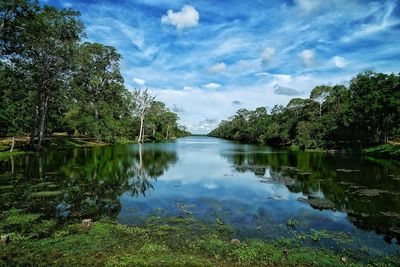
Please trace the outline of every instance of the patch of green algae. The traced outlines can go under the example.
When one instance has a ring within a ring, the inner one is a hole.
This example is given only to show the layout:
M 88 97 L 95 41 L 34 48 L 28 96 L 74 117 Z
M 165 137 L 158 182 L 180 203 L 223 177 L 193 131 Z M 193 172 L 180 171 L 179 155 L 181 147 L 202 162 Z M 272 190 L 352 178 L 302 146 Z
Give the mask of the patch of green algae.
M 232 233 L 231 229 L 220 221 L 213 223 L 200 222 L 190 217 L 151 217 L 140 227 L 128 226 L 106 221 L 95 222 L 89 229 L 85 229 L 78 224 L 70 224 L 57 227 L 49 221 L 40 221 L 42 231 L 47 230 L 46 234 L 38 235 L 14 233 L 8 233 L 11 238 L 11 243 L 0 245 L 0 266 L 30 266 L 34 265 L 49 266 L 240 266 L 356 266 L 362 265 L 356 258 L 352 258 L 349 254 L 343 255 L 329 250 L 303 247 L 275 241 L 251 240 L 243 240 L 231 243 Z M 16 222 L 27 222 L 38 218 L 30 214 L 26 214 Z M 399 259 L 387 258 L 383 263 L 394 266 Z M 382 259 L 372 259 L 362 263 L 378 264 L 382 263 Z

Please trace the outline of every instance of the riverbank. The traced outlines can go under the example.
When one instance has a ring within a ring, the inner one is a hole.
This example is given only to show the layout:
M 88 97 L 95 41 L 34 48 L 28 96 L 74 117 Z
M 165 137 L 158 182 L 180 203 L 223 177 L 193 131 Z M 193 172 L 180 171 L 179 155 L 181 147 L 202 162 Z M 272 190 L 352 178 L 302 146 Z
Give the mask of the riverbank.
M 376 156 L 387 158 L 400 159 L 400 143 L 392 142 L 388 142 L 388 143 L 373 147 L 369 148 L 363 150 L 363 154 L 367 155 Z
M 43 148 L 46 149 L 50 148 L 59 149 L 65 149 L 73 147 L 90 147 L 112 145 L 109 143 L 98 141 L 96 139 L 87 137 L 70 137 L 65 133 L 57 133 L 53 135 L 44 139 Z M 34 152 L 30 146 L 29 141 L 29 137 L 19 137 L 15 139 L 15 147 L 14 151 L 10 151 L 12 139 L 9 137 L 0 138 L 0 158 L 25 154 Z M 114 144 L 124 144 L 137 143 L 136 141 L 125 138 L 121 138 Z
M 87 222 L 57 226 L 54 221 L 42 220 L 38 219 L 40 215 L 21 213 L 17 210 L 12 210 L 0 225 L 3 235 L 6 228 L 15 230 L 7 233 L 9 239 L 0 246 L 0 265 L 13 266 L 41 265 L 46 266 L 240 266 L 343 266 L 347 265 L 358 266 L 368 263 L 373 264 L 383 263 L 394 266 L 399 259 L 385 256 L 372 258 L 364 251 L 335 251 L 326 249 L 303 246 L 302 240 L 313 237 L 302 235 L 296 240 L 287 239 L 273 240 L 261 240 L 257 239 L 243 240 L 235 239 L 229 226 L 218 220 L 214 223 L 199 222 L 193 217 L 161 217 L 157 216 L 149 217 L 141 226 L 128 226 L 114 223 L 110 221 Z

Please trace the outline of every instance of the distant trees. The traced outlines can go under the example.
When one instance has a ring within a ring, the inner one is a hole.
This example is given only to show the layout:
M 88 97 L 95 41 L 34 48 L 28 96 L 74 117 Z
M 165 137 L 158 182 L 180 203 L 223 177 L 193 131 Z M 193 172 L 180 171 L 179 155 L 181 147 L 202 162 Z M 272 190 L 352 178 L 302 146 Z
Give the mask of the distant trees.
M 361 146 L 386 142 L 392 137 L 400 137 L 400 75 L 377 73 L 368 71 L 359 74 L 352 79 L 348 88 L 342 85 L 330 86 L 317 86 L 311 92 L 310 99 L 293 98 L 286 107 L 280 106 L 273 107 L 271 114 L 263 113 L 241 109 L 227 121 L 222 121 L 218 127 L 212 131 L 210 135 L 234 140 L 281 145 L 297 145 L 302 148 L 338 148 L 352 146 Z
M 64 131 L 94 138 L 99 141 L 117 142 L 119 138 L 137 138 L 142 143 L 144 139 L 145 129 L 144 120 L 148 118 L 157 123 L 166 123 L 162 127 L 158 125 L 152 135 L 155 139 L 171 138 L 183 134 L 179 129 L 177 115 L 169 111 L 164 105 L 162 109 L 151 109 L 158 104 L 147 90 L 131 92 L 125 87 L 119 64 L 121 57 L 114 47 L 93 43 L 81 43 L 84 32 L 84 25 L 79 19 L 79 12 L 69 9 L 59 9 L 47 6 L 40 7 L 36 1 L 26 0 L 5 0 L 0 2 L 0 47 L 1 51 L 0 68 L 0 135 L 13 136 L 30 135 L 31 146 L 41 149 L 45 136 L 55 131 Z

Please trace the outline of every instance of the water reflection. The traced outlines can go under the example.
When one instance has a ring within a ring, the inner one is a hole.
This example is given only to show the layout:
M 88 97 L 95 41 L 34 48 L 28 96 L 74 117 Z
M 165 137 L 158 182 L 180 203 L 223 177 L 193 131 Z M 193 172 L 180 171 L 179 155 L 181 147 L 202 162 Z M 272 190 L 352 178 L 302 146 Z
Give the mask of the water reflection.
M 356 237 L 357 241 L 348 246 L 367 246 L 380 251 L 386 250 L 388 246 L 377 233 L 385 235 L 385 239 L 389 244 L 395 237 L 399 243 L 400 230 L 400 163 L 364 158 L 357 156 L 316 153 L 293 152 L 258 146 L 238 144 L 214 138 L 192 137 L 180 139 L 173 143 L 132 145 L 53 151 L 0 160 L 0 212 L 16 208 L 40 213 L 47 218 L 54 218 L 62 222 L 87 218 L 111 217 L 122 223 L 133 224 L 150 215 L 165 216 L 193 216 L 214 222 L 218 219 L 239 230 L 235 233 L 241 238 L 253 237 L 270 238 L 292 237 L 296 233 L 288 231 L 284 223 L 289 219 L 295 219 L 300 222 L 296 230 L 309 234 L 315 230 L 335 231 Z
M 251 172 L 265 180 L 261 182 L 279 182 L 286 185 L 291 192 L 304 194 L 310 199 L 316 198 L 330 201 L 334 206 L 314 204 L 314 208 L 323 209 L 327 206 L 331 209 L 346 212 L 350 221 L 360 229 L 373 230 L 377 233 L 385 235 L 385 239 L 389 244 L 395 237 L 400 244 L 400 166 L 397 162 L 350 156 L 300 152 L 268 153 L 255 146 L 251 146 L 243 151 L 234 151 L 222 154 L 233 166 L 237 172 Z
M 13 157 L 0 162 L 0 209 L 3 211 L 15 208 L 38 212 L 49 218 L 56 218 L 63 220 L 86 218 L 114 217 L 120 212 L 121 204 L 119 199 L 122 194 L 127 193 L 137 196 L 143 195 L 152 188 L 152 181 L 165 172 L 177 159 L 176 152 L 160 150 L 151 145 L 119 146 L 88 149 L 76 149 L 64 152 L 56 151 L 50 151 L 40 154 L 35 154 L 19 157 Z

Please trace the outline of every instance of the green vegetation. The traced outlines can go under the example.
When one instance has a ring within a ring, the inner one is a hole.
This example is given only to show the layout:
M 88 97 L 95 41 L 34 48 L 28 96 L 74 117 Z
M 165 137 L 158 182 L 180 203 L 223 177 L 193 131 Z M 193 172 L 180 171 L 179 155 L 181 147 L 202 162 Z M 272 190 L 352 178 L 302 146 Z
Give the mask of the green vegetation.
M 31 152 L 27 151 L 15 151 L 9 152 L 11 151 L 8 151 L 4 152 L 0 152 L 0 158 L 7 158 L 13 156 L 21 155 L 26 154 Z
M 238 110 L 236 114 L 227 121 L 222 121 L 218 127 L 208 134 L 212 136 L 247 142 L 291 146 L 295 149 L 311 149 L 319 151 L 323 149 L 337 149 L 350 148 L 359 149 L 370 145 L 386 143 L 391 139 L 399 138 L 400 132 L 400 78 L 400 74 L 386 74 L 367 71 L 359 74 L 351 80 L 349 88 L 342 85 L 330 86 L 318 86 L 313 89 L 309 99 L 294 98 L 285 106 L 274 106 L 270 115 L 265 107 L 260 107 L 253 111 L 242 109 Z M 391 156 L 398 155 L 398 148 L 387 145 L 368 152 L 381 152 Z
M 368 148 L 363 150 L 363 153 L 369 155 L 376 155 L 384 157 L 400 158 L 400 144 L 388 143 L 387 144 L 383 144 L 375 147 Z
M 127 226 L 105 221 L 96 222 L 88 228 L 78 224 L 57 225 L 52 221 L 37 221 L 38 215 L 34 214 L 22 214 L 14 211 L 9 214 L 13 219 L 5 219 L 6 225 L 0 225 L 3 233 L 8 233 L 11 241 L 0 246 L 0 265 L 24 266 L 38 264 L 56 266 L 214 266 L 258 266 L 262 265 L 275 266 L 287 265 L 292 266 L 342 266 L 347 265 L 358 266 L 362 264 L 378 264 L 384 261 L 388 266 L 396 264 L 398 258 L 380 255 L 368 256 L 368 251 L 332 251 L 327 249 L 315 248 L 304 246 L 301 242 L 307 239 L 318 241 L 323 238 L 330 238 L 331 234 L 327 232 L 313 232 L 310 236 L 304 235 L 295 242 L 290 239 L 262 241 L 255 239 L 237 241 L 231 240 L 231 229 L 222 223 L 213 224 L 197 221 L 193 218 L 175 218 L 151 217 L 140 226 Z M 19 224 L 24 225 L 35 220 L 37 224 L 28 231 L 22 232 L 10 231 L 14 225 Z M 15 220 L 16 215 L 21 217 Z
M 66 132 L 70 135 L 92 138 L 98 142 L 116 143 L 127 139 L 140 141 L 169 139 L 186 135 L 186 130 L 177 124 L 178 116 L 170 111 L 163 103 L 155 101 L 153 96 L 144 106 L 143 96 L 151 94 L 138 90 L 133 92 L 125 88 L 119 65 L 121 57 L 115 48 L 96 43 L 81 42 L 84 35 L 84 25 L 79 19 L 79 12 L 69 9 L 59 9 L 45 5 L 40 5 L 35 0 L 24 0 L 18 1 L 6 0 L 0 2 L 0 52 L 0 136 L 12 137 L 8 149 L 12 152 L 16 145 L 23 149 L 27 147 L 41 149 L 45 143 L 55 141 L 49 137 L 55 132 Z M 30 141 L 23 144 L 15 144 L 15 137 L 29 136 Z M 0 150 L 4 150 L 3 144 Z

